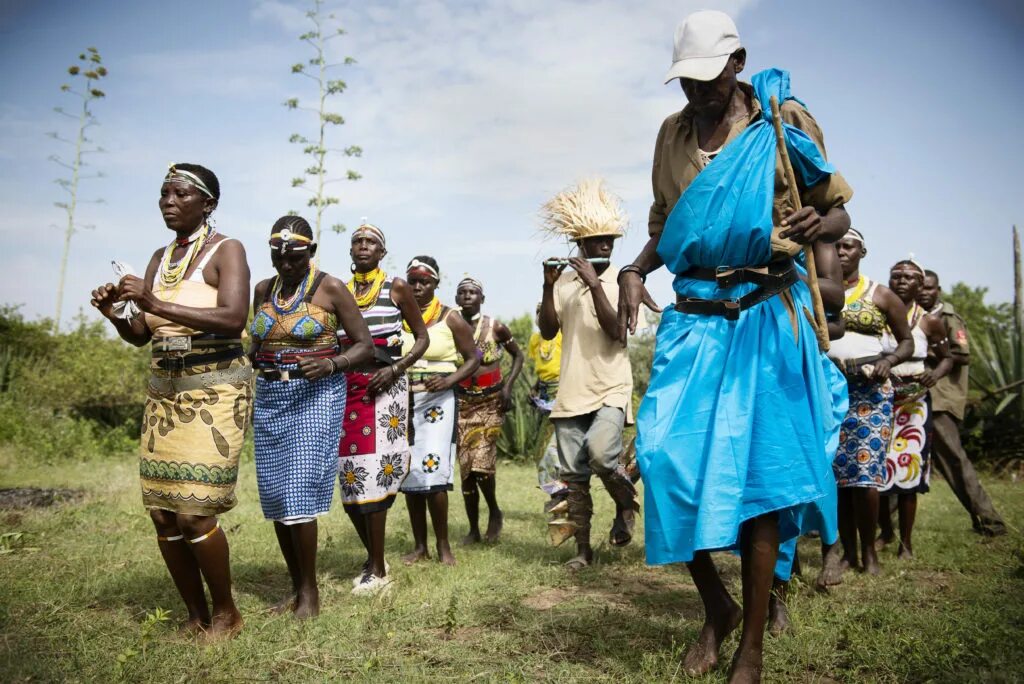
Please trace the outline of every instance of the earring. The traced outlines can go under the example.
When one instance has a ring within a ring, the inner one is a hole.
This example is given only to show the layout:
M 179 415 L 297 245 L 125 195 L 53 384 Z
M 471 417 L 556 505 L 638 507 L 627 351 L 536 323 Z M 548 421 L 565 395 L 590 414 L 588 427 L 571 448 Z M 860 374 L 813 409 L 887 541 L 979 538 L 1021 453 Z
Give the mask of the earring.
M 354 263 L 353 263 L 351 264 L 350 265 L 350 269 L 351 273 L 355 273 L 357 269 Z

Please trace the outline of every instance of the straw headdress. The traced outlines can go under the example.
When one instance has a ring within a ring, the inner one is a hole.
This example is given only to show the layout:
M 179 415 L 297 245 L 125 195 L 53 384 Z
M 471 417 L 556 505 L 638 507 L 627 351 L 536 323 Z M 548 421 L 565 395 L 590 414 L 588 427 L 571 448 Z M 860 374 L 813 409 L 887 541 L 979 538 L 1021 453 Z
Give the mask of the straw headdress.
M 620 199 L 606 188 L 604 179 L 590 178 L 581 181 L 575 185 L 565 189 L 542 206 L 541 211 L 542 229 L 550 234 L 564 237 L 572 241 L 578 241 L 589 237 L 604 236 L 622 237 L 627 223 L 627 218 L 622 208 Z

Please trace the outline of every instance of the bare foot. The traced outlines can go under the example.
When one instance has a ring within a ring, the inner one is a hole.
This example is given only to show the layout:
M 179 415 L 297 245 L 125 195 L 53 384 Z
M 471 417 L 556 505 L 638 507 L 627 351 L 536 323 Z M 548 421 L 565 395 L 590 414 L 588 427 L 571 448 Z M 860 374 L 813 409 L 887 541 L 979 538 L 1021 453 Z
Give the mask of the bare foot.
M 841 556 L 840 548 L 837 544 L 830 549 L 823 560 L 823 564 L 822 569 L 815 583 L 818 591 L 825 591 L 828 587 L 838 585 L 842 583 L 842 576 L 850 567 L 850 561 L 845 557 Z
M 565 563 L 564 566 L 568 571 L 578 571 L 590 566 L 592 559 L 588 554 L 580 553 Z
M 776 637 L 791 631 L 791 625 L 788 614 L 788 609 L 785 601 L 781 599 L 773 593 L 770 599 L 769 605 L 768 622 L 768 631 L 770 635 Z
M 292 594 L 271 606 L 270 610 L 271 614 L 278 615 L 295 610 L 297 595 Z
M 494 543 L 498 541 L 503 528 L 503 513 L 499 510 L 490 514 L 489 517 L 487 529 L 485 533 L 484 540 L 489 543 Z
M 683 665 L 685 671 L 688 676 L 696 677 L 705 674 L 718 664 L 719 651 L 721 644 L 725 639 L 740 623 L 742 619 L 742 610 L 733 602 L 727 612 L 714 618 L 707 617 L 697 640 L 689 648 L 684 656 Z
M 876 551 L 881 551 L 894 541 L 894 537 L 891 535 L 880 535 L 876 540 L 874 544 Z
M 733 660 L 730 668 L 728 682 L 731 684 L 744 684 L 751 683 L 755 684 L 761 682 L 762 664 L 762 659 L 760 654 L 754 655 L 753 654 L 741 655 L 737 653 Z
M 880 565 L 878 559 L 878 557 L 873 544 L 869 544 L 866 548 L 862 550 L 863 566 L 863 572 L 870 575 L 875 576 L 880 575 Z
M 472 530 L 460 541 L 460 545 L 465 546 L 474 545 L 472 544 L 480 543 L 482 539 L 479 530 Z
M 402 562 L 406 565 L 410 565 L 423 560 L 429 560 L 430 558 L 429 552 L 426 547 L 416 547 L 412 552 L 401 557 Z
M 203 635 L 203 641 L 209 644 L 229 640 L 235 638 L 242 630 L 244 622 L 240 613 L 236 609 L 232 611 L 214 615 L 210 626 Z
M 309 592 L 300 593 L 296 600 L 293 616 L 298 620 L 304 620 L 309 618 L 318 616 L 320 611 L 319 595 L 317 589 Z
M 437 547 L 438 558 L 441 563 L 447 566 L 453 566 L 456 564 L 456 560 L 447 541 L 442 542 L 438 542 Z
M 897 554 L 897 558 L 901 560 L 912 560 L 914 556 L 911 548 L 905 544 L 901 542 L 899 550 Z
M 209 620 L 196 617 L 192 617 L 181 624 L 178 629 L 178 633 L 183 636 L 195 636 L 200 635 L 208 629 L 210 625 Z

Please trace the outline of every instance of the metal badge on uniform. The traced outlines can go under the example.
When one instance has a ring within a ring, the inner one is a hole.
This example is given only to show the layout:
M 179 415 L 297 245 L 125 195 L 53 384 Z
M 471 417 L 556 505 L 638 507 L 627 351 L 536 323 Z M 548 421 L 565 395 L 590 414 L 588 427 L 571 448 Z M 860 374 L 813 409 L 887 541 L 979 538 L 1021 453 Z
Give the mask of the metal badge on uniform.
M 288 382 L 290 379 L 290 374 L 289 370 L 283 369 L 280 372 L 280 381 L 284 382 Z

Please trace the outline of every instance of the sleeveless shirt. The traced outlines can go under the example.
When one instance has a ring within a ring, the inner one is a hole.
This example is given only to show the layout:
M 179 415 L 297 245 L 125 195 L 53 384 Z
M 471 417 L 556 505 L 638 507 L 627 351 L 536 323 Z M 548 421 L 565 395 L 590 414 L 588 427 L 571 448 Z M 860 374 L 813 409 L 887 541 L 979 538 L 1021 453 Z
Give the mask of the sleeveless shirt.
M 212 309 L 217 307 L 217 299 L 218 289 L 204 282 L 203 271 L 220 246 L 235 238 L 226 238 L 210 246 L 191 274 L 173 286 L 167 287 L 159 280 L 159 270 L 150 284 L 154 296 L 162 301 L 176 303 L 186 307 Z M 202 332 L 188 327 L 153 314 L 147 313 L 144 319 L 154 338 L 202 335 Z
M 294 311 L 283 314 L 277 311 L 272 301 L 273 293 L 273 285 L 268 287 L 263 301 L 250 326 L 250 335 L 261 342 L 261 351 L 278 351 L 284 349 L 297 349 L 301 350 L 328 349 L 335 347 L 337 343 L 337 322 L 335 314 L 312 302 L 314 295 L 327 274 L 320 271 L 316 276 L 309 290 Z

